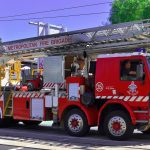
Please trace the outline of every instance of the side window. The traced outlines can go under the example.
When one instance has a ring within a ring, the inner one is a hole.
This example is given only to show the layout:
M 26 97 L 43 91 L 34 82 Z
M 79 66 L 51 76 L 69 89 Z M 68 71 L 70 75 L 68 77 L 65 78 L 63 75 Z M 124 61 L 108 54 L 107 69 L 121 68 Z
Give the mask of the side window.
M 123 60 L 125 61 L 121 61 L 120 66 L 120 72 L 121 80 L 141 80 L 141 78 L 139 78 L 139 70 L 142 64 L 143 67 L 143 62 L 140 60 Z M 142 71 L 143 73 L 143 68 Z

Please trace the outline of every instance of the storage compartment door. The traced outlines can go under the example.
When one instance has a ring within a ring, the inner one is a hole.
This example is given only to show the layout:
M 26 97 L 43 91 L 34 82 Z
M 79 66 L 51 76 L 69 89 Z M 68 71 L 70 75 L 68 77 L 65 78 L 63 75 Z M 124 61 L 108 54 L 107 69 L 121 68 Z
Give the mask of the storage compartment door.
M 30 115 L 31 109 L 30 111 L 31 107 L 30 104 L 31 106 L 31 100 L 30 98 L 26 98 L 20 97 L 22 98 L 18 97 L 14 97 L 13 100 L 13 115 L 14 119 L 21 120 L 30 120 Z
M 31 113 L 31 119 L 39 120 L 43 120 L 44 114 L 44 99 L 34 98 L 32 100 L 32 104 L 31 108 L 32 106 Z

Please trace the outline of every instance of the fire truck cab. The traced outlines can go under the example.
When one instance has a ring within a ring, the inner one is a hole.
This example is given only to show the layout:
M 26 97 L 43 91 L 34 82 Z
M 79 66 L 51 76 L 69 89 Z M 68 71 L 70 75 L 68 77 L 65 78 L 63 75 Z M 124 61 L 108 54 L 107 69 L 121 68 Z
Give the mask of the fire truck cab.
M 150 89 L 149 85 L 150 79 L 149 68 L 150 64 L 150 55 L 141 53 L 125 53 L 123 54 L 111 54 L 99 55 L 95 62 L 92 62 L 89 74 L 87 79 L 83 77 L 70 77 L 66 79 L 67 96 L 63 98 L 61 96 L 59 99 L 59 118 L 62 118 L 64 122 L 64 126 L 66 130 L 69 134 L 74 135 L 80 136 L 85 134 L 89 131 L 89 127 L 98 125 L 100 133 L 107 134 L 110 138 L 119 140 L 128 138 L 132 134 L 134 129 L 139 129 L 142 131 L 149 131 L 149 99 Z

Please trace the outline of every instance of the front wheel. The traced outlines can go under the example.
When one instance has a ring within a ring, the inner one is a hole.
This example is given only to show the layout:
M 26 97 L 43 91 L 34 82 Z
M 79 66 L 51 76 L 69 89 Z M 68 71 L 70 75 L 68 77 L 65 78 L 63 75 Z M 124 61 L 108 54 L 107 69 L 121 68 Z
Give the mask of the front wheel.
M 106 116 L 105 120 L 104 121 L 104 129 L 107 136 L 114 140 L 124 140 L 130 138 L 133 133 L 134 128 L 131 122 L 131 118 L 130 120 L 129 115 L 122 111 L 114 111 L 112 112 Z
M 72 136 L 82 136 L 86 135 L 89 131 L 90 127 L 89 127 L 87 119 L 85 115 L 81 110 L 77 109 L 74 109 L 70 110 L 67 114 L 64 119 L 64 128 L 67 133 Z

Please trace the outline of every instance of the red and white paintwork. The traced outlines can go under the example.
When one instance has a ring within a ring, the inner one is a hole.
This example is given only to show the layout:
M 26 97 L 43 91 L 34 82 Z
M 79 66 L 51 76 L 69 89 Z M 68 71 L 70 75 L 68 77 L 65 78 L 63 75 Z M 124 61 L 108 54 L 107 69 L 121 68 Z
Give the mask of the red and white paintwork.
M 97 58 L 96 63 L 95 85 L 95 98 L 100 101 L 104 101 L 107 100 L 105 104 L 101 106 L 100 110 L 96 111 L 90 107 L 85 108 L 80 102 L 80 97 L 78 101 L 72 101 L 66 98 L 60 98 L 59 103 L 59 117 L 60 119 L 62 115 L 65 110 L 70 107 L 80 108 L 86 115 L 89 123 L 91 125 L 95 125 L 101 123 L 100 120 L 102 112 L 106 110 L 104 109 L 109 105 L 118 105 L 124 107 L 129 113 L 133 124 L 135 125 L 137 122 L 142 121 L 148 121 L 150 118 L 149 114 L 150 110 L 149 111 L 149 106 L 150 76 L 149 69 L 145 55 L 140 55 L 125 54 L 121 55 L 115 55 L 111 56 L 105 55 L 101 57 Z M 120 80 L 120 62 L 127 59 L 134 60 L 142 60 L 144 64 L 145 77 L 144 84 L 140 81 L 124 81 Z M 81 83 L 80 81 L 82 78 L 75 77 L 71 77 L 67 79 L 66 78 L 66 83 L 67 95 L 69 95 L 69 92 L 68 87 L 70 83 L 79 83 L 79 86 L 83 84 L 84 85 L 86 85 L 85 81 Z M 131 85 L 136 87 L 135 93 L 130 91 L 130 87 Z M 93 108 L 95 107 L 94 105 Z
M 81 87 L 85 86 L 85 91 L 89 92 L 90 88 L 88 86 L 85 77 L 68 77 L 65 84 L 63 83 L 59 84 L 59 89 L 65 85 L 66 85 L 66 91 L 59 98 L 55 91 L 52 95 L 46 93 L 38 92 L 22 92 L 18 91 L 13 94 L 13 118 L 17 120 L 38 120 L 38 117 L 33 118 L 31 115 L 32 111 L 32 108 L 39 109 L 39 103 L 36 104 L 36 99 L 38 101 L 42 100 L 42 105 L 43 115 L 42 120 L 52 120 L 54 114 L 57 115 L 59 121 L 63 120 L 65 110 L 77 109 L 77 108 L 83 111 L 85 115 L 90 126 L 95 126 L 101 124 L 101 119 L 103 112 L 107 106 L 112 105 L 118 105 L 124 108 L 130 114 L 132 124 L 135 125 L 141 121 L 149 121 L 150 119 L 149 101 L 150 81 L 150 75 L 148 66 L 147 61 L 145 56 L 138 55 L 132 56 L 126 56 L 108 57 L 98 58 L 96 62 L 95 87 L 94 91 L 91 91 L 95 96 L 96 101 L 105 102 L 98 110 L 96 105 L 94 104 L 88 107 L 84 106 L 81 102 L 82 96 L 80 92 Z M 142 60 L 144 64 L 144 68 L 145 76 L 144 85 L 142 81 L 124 81 L 120 80 L 120 61 L 127 59 L 135 60 Z M 56 83 L 45 83 L 44 86 L 46 88 L 54 88 Z M 0 106 L 2 112 L 3 110 L 3 100 L 0 99 Z M 69 98 L 71 92 L 76 95 L 76 98 Z M 130 91 L 131 86 L 137 87 L 134 91 Z M 53 113 L 53 108 L 57 109 L 57 112 Z M 32 103 L 33 98 L 35 103 Z M 75 84 L 75 86 L 68 86 Z M 35 105 L 35 107 L 32 106 Z
M 43 88 L 55 88 L 55 85 L 56 83 L 48 82 L 43 84 Z M 64 88 L 65 87 L 65 83 L 58 83 L 57 82 L 59 88 Z
M 36 92 L 16 92 L 13 94 L 13 98 L 42 98 L 46 95 L 44 93 Z
M 109 99 L 116 100 L 116 99 L 130 102 L 148 102 L 149 98 L 149 96 L 96 96 L 96 99 Z

